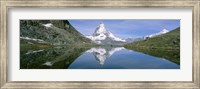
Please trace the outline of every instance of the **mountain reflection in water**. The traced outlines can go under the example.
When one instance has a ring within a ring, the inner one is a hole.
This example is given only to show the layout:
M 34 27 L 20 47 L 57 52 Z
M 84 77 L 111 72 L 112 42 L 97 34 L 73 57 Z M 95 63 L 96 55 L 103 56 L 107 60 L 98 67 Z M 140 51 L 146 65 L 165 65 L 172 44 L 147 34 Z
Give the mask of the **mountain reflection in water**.
M 114 53 L 123 49 L 126 49 L 123 47 L 110 48 L 106 48 L 99 47 L 95 48 L 92 48 L 89 50 L 85 52 L 92 53 L 95 57 L 97 61 L 100 61 L 98 62 L 102 65 L 104 65 L 105 60 L 109 58 L 111 56 L 113 55 L 111 54 L 115 54 Z
M 155 57 L 150 55 L 135 51 L 129 50 L 123 47 L 122 47 L 121 47 L 101 46 L 103 47 L 84 48 L 74 47 L 57 47 L 48 49 L 32 50 L 21 50 L 20 53 L 20 68 L 23 69 L 179 69 L 180 67 L 178 64 L 174 63 L 163 58 L 161 58 Z

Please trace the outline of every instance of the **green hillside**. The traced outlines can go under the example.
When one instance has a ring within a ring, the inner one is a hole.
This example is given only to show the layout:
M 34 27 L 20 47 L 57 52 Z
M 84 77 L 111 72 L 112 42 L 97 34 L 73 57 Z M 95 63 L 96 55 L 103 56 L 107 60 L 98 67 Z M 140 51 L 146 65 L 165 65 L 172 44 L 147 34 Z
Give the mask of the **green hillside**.
M 180 28 L 181 27 L 177 28 L 176 29 L 169 32 L 165 34 L 151 38 L 144 40 L 138 41 L 133 43 L 125 44 L 124 47 L 128 49 L 130 49 L 148 54 L 159 57 L 168 59 L 169 60 L 178 64 L 180 64 Z
M 45 41 L 42 43 L 49 43 L 51 45 L 68 45 L 79 44 L 88 43 L 92 43 L 91 40 L 85 37 L 80 33 L 66 20 L 20 20 L 20 37 L 26 38 L 28 37 L 29 39 L 30 37 L 29 42 L 31 38 L 32 39 L 37 39 Z M 48 24 L 52 24 L 51 25 L 50 27 L 46 26 L 44 26 Z M 28 39 L 24 39 L 22 40 L 26 40 Z M 23 41 L 23 43 L 27 43 L 25 42 Z

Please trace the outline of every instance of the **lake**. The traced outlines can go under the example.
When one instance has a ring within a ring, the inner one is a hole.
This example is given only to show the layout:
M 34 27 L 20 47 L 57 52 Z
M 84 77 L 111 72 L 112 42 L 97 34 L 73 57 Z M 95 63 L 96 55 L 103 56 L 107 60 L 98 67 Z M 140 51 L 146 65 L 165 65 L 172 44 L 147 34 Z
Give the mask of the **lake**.
M 116 47 L 106 46 L 87 48 L 64 47 L 60 46 L 58 47 L 51 48 L 45 49 L 39 49 L 35 50 L 31 49 L 27 50 L 21 50 L 20 53 L 20 68 L 23 69 L 180 69 L 180 65 L 169 60 L 164 58 L 154 56 L 137 51 L 127 49 L 123 47 Z

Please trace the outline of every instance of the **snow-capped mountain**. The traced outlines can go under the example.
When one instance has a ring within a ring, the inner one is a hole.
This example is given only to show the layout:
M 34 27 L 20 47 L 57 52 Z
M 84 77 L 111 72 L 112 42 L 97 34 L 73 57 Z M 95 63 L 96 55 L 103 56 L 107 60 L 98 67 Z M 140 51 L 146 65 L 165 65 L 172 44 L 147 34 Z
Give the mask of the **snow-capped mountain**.
M 116 44 L 119 43 L 117 44 L 124 43 L 126 42 L 126 40 L 124 40 L 115 36 L 109 31 L 106 29 L 104 23 L 101 22 L 99 26 L 98 26 L 93 34 L 89 36 L 85 36 L 90 39 L 94 42 L 100 44 L 113 44 L 114 43 Z
M 146 39 L 150 38 L 164 34 L 168 33 L 169 31 L 165 29 L 161 30 L 160 32 L 156 33 L 150 35 L 144 36 L 144 39 Z

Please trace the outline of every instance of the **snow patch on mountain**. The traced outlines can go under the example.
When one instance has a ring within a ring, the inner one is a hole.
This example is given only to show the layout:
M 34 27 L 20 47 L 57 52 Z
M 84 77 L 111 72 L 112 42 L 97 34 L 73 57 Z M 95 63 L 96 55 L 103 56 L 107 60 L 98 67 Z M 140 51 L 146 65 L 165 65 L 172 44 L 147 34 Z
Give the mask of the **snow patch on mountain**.
M 32 38 L 26 37 L 20 37 L 20 39 L 23 39 L 35 41 L 44 42 L 44 40 Z
M 40 50 L 33 51 L 31 50 L 24 54 L 26 54 L 26 55 L 34 53 L 36 53 L 44 51 L 44 49 Z
M 53 24 L 52 23 L 48 23 L 46 24 L 41 24 L 44 26 L 48 28 L 53 27 Z
M 42 65 L 50 66 L 54 65 L 52 64 L 54 63 L 48 61 L 46 62 Z

